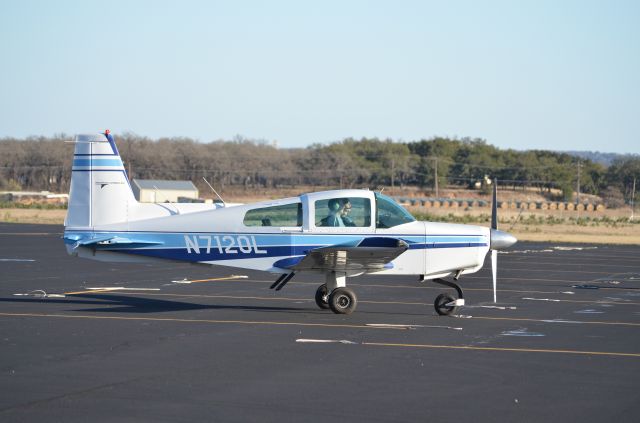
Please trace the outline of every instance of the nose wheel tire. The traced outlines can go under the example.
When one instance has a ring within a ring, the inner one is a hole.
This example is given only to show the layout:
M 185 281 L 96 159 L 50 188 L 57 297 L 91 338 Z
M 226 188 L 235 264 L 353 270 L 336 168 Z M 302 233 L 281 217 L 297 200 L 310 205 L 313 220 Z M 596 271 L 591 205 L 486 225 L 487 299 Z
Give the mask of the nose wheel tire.
M 318 307 L 322 309 L 328 309 L 330 308 L 328 300 L 329 296 L 328 290 L 326 284 L 321 284 L 318 288 L 315 294 L 315 301 Z
M 444 293 L 437 296 L 434 302 L 434 306 L 436 311 L 439 315 L 450 315 L 456 310 L 456 306 L 450 305 L 446 305 L 456 300 L 450 295 Z
M 345 287 L 337 288 L 329 295 L 328 302 L 329 306 L 334 313 L 339 314 L 348 314 L 352 313 L 355 309 L 357 304 L 357 298 L 354 292 L 350 289 Z

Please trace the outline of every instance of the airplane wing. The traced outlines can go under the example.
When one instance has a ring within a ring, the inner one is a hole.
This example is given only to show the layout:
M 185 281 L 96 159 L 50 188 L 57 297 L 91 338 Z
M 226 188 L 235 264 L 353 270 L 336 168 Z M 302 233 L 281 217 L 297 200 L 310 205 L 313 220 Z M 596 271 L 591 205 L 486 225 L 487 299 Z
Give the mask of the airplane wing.
M 311 250 L 304 256 L 287 258 L 274 263 L 274 266 L 295 271 L 312 270 L 335 271 L 377 271 L 392 267 L 391 262 L 409 248 L 407 242 L 394 238 L 365 238 L 354 244 L 337 245 L 319 248 Z

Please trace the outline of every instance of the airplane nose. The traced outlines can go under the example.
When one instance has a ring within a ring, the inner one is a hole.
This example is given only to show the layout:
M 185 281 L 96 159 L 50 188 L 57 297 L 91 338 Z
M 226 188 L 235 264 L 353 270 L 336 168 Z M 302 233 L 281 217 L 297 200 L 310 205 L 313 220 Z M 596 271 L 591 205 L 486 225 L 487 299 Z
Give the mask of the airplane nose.
M 505 232 L 495 229 L 491 229 L 491 238 L 490 245 L 491 249 L 496 250 L 502 250 L 507 248 L 511 246 L 517 242 L 517 238 L 509 233 Z

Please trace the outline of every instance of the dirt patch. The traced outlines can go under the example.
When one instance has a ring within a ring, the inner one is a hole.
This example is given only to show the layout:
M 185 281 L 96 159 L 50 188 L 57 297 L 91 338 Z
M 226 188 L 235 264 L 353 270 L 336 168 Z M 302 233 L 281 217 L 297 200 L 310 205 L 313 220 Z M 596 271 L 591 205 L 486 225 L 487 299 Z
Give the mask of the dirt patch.
M 13 208 L 7 209 L 0 209 L 0 221 L 4 222 L 17 223 L 48 224 L 63 224 L 67 211 L 63 209 L 35 209 Z
M 635 224 L 623 227 L 595 227 L 591 226 L 583 227 L 575 225 L 542 225 L 518 227 L 514 227 L 511 231 L 519 240 L 526 241 L 555 242 L 568 242 L 598 244 L 619 244 L 636 245 L 640 244 L 640 225 Z

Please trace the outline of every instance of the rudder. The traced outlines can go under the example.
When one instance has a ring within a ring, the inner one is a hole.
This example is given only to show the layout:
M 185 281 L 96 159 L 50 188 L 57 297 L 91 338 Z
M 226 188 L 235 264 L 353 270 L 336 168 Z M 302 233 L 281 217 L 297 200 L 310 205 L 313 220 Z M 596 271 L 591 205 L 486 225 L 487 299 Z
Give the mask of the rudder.
M 133 195 L 123 164 L 112 136 L 107 129 L 104 134 L 86 135 L 77 135 L 75 139 L 75 148 L 72 169 L 72 175 L 67 216 L 65 220 L 65 227 L 69 228 L 86 229 L 119 222 L 126 223 L 128 219 L 128 211 L 131 205 L 137 203 Z

